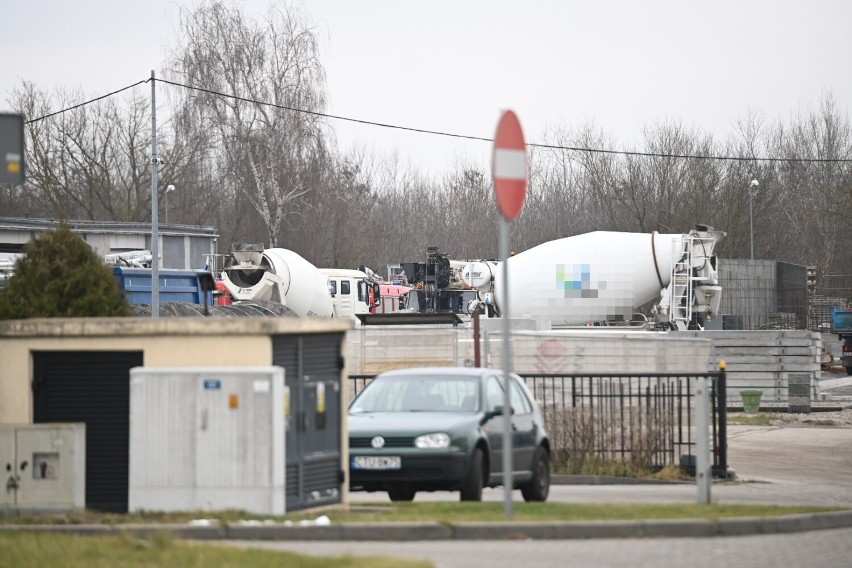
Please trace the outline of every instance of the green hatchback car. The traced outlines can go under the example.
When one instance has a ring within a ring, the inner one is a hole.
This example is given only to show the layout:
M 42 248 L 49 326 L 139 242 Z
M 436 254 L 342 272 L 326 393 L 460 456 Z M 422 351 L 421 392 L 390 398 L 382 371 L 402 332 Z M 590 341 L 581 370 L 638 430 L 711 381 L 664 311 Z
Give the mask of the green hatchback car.
M 418 491 L 459 491 L 461 501 L 481 501 L 483 487 L 495 487 L 503 484 L 503 433 L 504 383 L 502 370 L 483 368 L 436 368 L 403 369 L 384 373 L 376 377 L 350 404 L 348 415 L 350 464 L 349 485 L 352 491 L 386 491 L 392 501 L 412 501 Z M 516 374 L 510 374 L 512 474 L 513 487 L 520 489 L 525 501 L 546 501 L 550 486 L 550 445 L 542 413 L 524 382 Z

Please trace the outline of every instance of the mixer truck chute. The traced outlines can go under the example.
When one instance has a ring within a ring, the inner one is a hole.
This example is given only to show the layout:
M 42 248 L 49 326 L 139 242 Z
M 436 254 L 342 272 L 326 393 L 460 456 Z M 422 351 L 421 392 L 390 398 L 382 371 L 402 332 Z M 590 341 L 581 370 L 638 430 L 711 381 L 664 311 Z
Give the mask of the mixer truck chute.
M 327 279 L 315 266 L 293 251 L 281 248 L 263 249 L 262 245 L 250 244 L 248 245 L 234 245 L 229 262 L 224 268 L 222 279 L 223 284 L 235 301 L 250 300 L 262 300 L 283 304 L 300 316 L 333 317 L 333 307 Z

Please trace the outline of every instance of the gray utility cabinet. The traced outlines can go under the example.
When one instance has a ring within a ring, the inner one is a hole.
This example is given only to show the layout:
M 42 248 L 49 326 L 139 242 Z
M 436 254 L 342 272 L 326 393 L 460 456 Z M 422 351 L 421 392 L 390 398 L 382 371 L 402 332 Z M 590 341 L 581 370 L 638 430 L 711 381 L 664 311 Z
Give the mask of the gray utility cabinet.
M 286 511 L 284 493 L 285 481 L 284 444 L 285 406 L 284 369 L 280 367 L 154 368 L 139 367 L 130 370 L 130 444 L 128 508 L 130 512 L 145 510 L 169 511 L 238 509 L 259 514 L 283 515 Z
M 56 424 L 0 425 L 0 465 L 3 469 L 3 486 L 0 490 L 0 510 L 59 511 L 85 508 L 85 480 L 86 454 L 85 423 Z

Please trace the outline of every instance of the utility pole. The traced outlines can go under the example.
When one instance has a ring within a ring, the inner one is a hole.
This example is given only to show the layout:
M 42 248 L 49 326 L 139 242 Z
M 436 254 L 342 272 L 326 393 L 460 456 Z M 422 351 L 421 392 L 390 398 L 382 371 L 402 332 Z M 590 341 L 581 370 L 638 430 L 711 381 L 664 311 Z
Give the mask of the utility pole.
M 158 173 L 159 159 L 157 155 L 156 132 L 156 105 L 155 72 L 151 70 L 151 103 L 152 117 L 151 122 L 152 126 L 151 147 L 151 185 L 152 219 L 151 245 L 152 257 L 151 288 L 151 317 L 157 320 L 159 313 L 159 263 L 158 208 Z
M 750 256 L 751 260 L 754 260 L 754 242 L 753 235 L 754 237 L 753 226 L 753 214 L 752 205 L 753 193 L 759 185 L 758 180 L 754 179 L 750 182 L 749 191 L 749 210 L 750 232 Z

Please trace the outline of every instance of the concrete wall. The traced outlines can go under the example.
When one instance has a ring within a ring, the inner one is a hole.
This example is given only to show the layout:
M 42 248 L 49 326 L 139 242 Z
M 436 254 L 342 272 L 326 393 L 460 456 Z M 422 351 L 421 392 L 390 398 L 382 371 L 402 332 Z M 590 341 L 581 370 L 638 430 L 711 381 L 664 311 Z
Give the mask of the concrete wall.
M 712 357 L 712 342 L 704 338 L 675 337 L 662 333 L 634 330 L 619 331 L 615 329 L 602 328 L 585 330 L 566 330 L 547 332 L 519 332 L 512 335 L 513 367 L 516 371 L 529 374 L 538 373 L 702 373 L 707 371 Z M 495 336 L 492 349 L 496 354 L 494 358 L 496 367 L 502 366 L 500 338 Z
M 512 369 L 520 373 L 628 373 L 706 372 L 712 361 L 712 343 L 709 339 L 616 328 L 545 331 L 517 330 L 511 332 Z M 372 375 L 391 369 L 420 366 L 472 366 L 474 362 L 474 343 L 472 327 L 363 326 L 352 330 L 348 335 L 349 374 Z M 491 330 L 481 334 L 481 366 L 502 367 L 502 334 Z
M 719 259 L 719 282 L 723 289 L 720 307 L 721 314 L 742 316 L 745 329 L 806 329 L 808 325 L 807 316 L 808 297 L 807 286 L 807 270 L 804 266 L 769 260 Z

